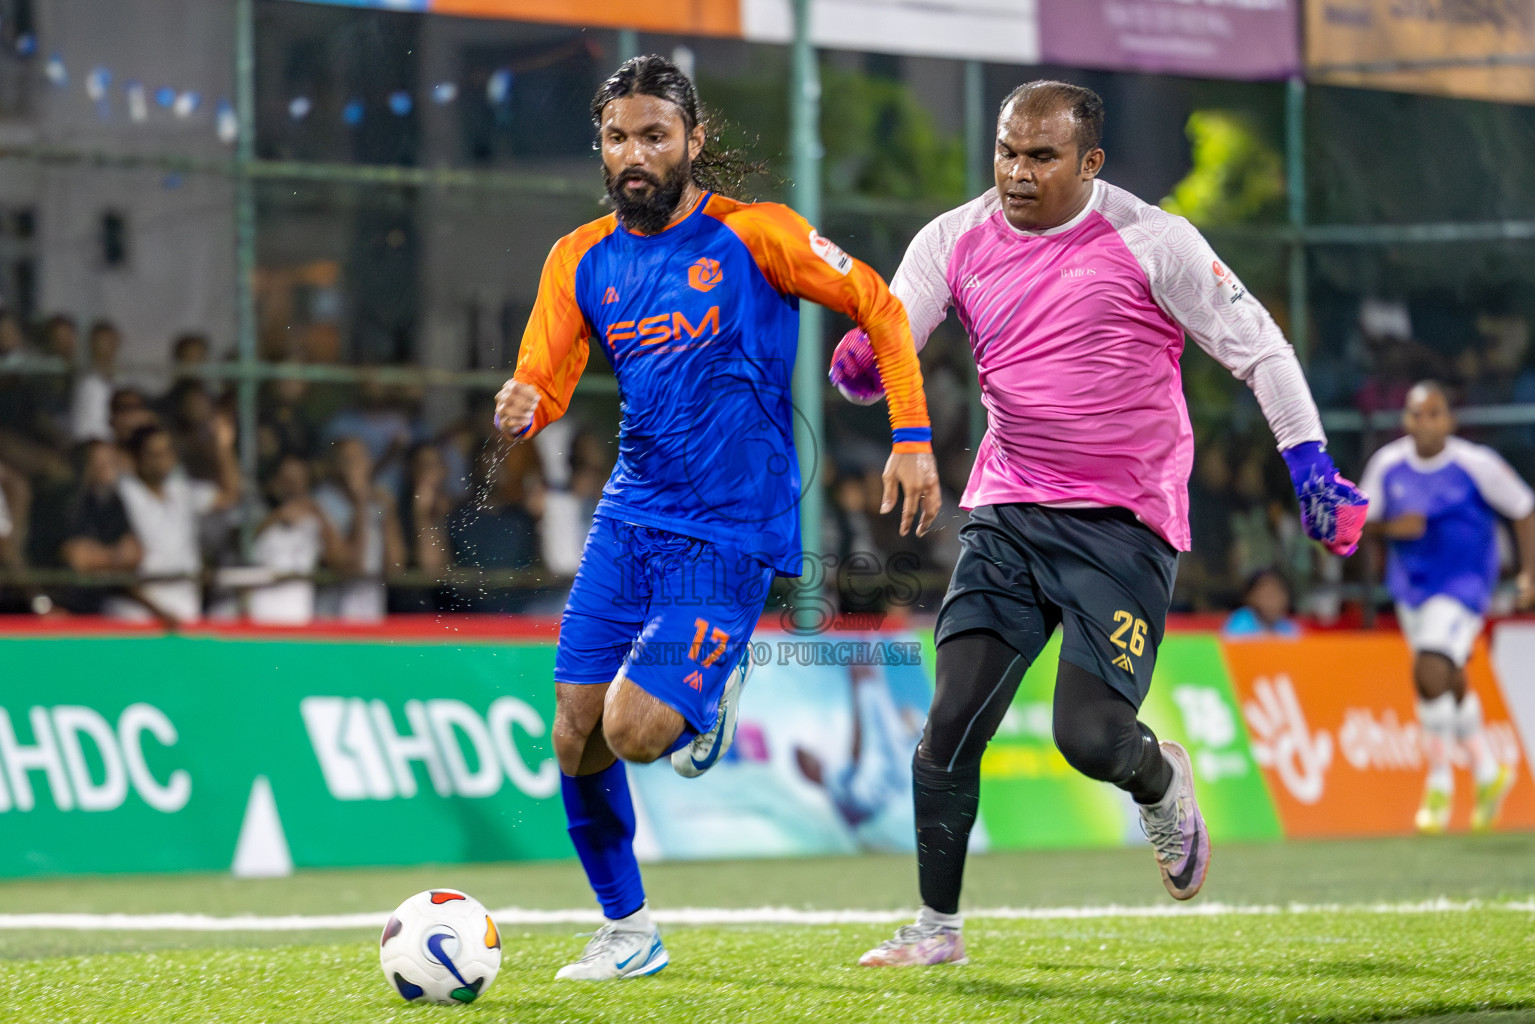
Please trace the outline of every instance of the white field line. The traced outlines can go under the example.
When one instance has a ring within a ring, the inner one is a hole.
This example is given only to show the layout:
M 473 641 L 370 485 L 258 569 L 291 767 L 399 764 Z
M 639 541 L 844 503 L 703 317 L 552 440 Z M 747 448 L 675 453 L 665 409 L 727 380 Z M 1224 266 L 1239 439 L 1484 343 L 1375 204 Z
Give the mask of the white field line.
M 1049 920 L 1239 916 L 1277 916 L 1328 913 L 1375 915 L 1458 913 L 1485 910 L 1535 914 L 1535 900 L 1488 902 L 1476 900 L 1460 901 L 1441 898 L 1414 902 L 1339 904 L 1242 905 L 1213 902 L 1190 905 L 1119 906 L 1032 908 L 994 908 L 967 912 L 969 920 Z M 156 931 L 218 932 L 377 929 L 389 918 L 388 910 L 374 913 L 270 916 L 242 915 L 223 917 L 185 913 L 127 914 L 46 913 L 0 914 L 0 930 Z M 696 908 L 652 911 L 656 922 L 669 925 L 819 925 L 903 923 L 912 920 L 911 911 L 845 910 L 801 910 L 777 906 L 751 909 Z M 538 925 L 591 925 L 602 921 L 596 909 L 540 910 L 505 908 L 490 912 L 501 926 Z

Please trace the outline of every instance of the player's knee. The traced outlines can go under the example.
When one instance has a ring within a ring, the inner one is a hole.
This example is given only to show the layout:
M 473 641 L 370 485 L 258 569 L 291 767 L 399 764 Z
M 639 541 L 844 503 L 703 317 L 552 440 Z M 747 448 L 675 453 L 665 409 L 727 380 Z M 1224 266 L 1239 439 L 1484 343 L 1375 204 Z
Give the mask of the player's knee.
M 1458 671 L 1452 659 L 1445 654 L 1429 651 L 1422 651 L 1417 654 L 1414 660 L 1414 680 L 1419 694 L 1425 699 L 1434 699 L 1445 693 L 1456 689 Z
M 945 758 L 938 756 L 924 742 L 919 744 L 912 761 L 913 778 L 923 787 L 932 790 L 948 790 L 954 788 L 970 778 L 979 776 L 980 757 L 962 757 L 956 756 Z
M 1101 708 L 1099 714 L 1074 716 L 1070 721 L 1062 721 L 1058 716 L 1054 724 L 1054 738 L 1058 749 L 1071 767 L 1092 779 L 1117 784 L 1129 778 L 1135 769 L 1140 738 L 1134 713 L 1127 707 L 1122 715 L 1117 709 Z
M 593 731 L 593 727 L 580 722 L 573 716 L 557 711 L 552 730 L 552 739 L 557 759 L 562 771 L 568 775 L 575 775 L 580 764 Z
M 604 720 L 604 732 L 609 748 L 622 760 L 637 763 L 650 763 L 660 758 L 668 749 L 675 737 L 667 737 L 657 734 L 655 730 L 629 719 L 617 718 L 611 721 Z

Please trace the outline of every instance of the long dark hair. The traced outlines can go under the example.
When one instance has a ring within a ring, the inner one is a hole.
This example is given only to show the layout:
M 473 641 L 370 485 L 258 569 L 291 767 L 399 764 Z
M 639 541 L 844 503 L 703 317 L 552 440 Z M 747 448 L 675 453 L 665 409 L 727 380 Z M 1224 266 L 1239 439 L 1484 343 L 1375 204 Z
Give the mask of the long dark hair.
M 765 163 L 751 160 L 741 151 L 725 148 L 716 119 L 701 106 L 694 83 L 673 62 L 662 56 L 650 54 L 634 57 L 627 61 L 599 87 L 592 101 L 591 114 L 595 126 L 600 130 L 603 109 L 611 100 L 636 95 L 653 96 L 673 103 L 682 113 L 685 132 L 690 133 L 699 123 L 705 127 L 705 145 L 691 163 L 691 179 L 700 189 L 739 199 L 746 198 L 748 179 L 768 173 Z

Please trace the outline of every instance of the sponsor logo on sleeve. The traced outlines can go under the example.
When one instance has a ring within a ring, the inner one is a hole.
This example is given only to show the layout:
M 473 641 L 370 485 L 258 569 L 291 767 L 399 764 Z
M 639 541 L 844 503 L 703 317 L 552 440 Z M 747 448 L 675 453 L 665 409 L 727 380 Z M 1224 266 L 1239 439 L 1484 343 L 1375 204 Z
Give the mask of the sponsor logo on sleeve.
M 1218 261 L 1212 261 L 1212 268 L 1217 284 L 1217 292 L 1226 297 L 1227 304 L 1235 304 L 1245 297 L 1247 292 L 1233 272 L 1226 268 Z
M 812 250 L 826 263 L 839 274 L 845 276 L 851 271 L 853 261 L 851 257 L 836 245 L 813 229 L 809 232 L 809 239 Z

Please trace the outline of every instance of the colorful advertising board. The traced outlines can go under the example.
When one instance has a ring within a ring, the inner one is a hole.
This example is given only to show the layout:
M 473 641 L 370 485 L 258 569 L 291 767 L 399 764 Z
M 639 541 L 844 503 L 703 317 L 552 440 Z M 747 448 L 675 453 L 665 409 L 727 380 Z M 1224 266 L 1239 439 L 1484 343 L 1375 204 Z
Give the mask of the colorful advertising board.
M 1286 837 L 1348 836 L 1410 833 L 1426 774 L 1416 717 L 1410 650 L 1398 635 L 1387 633 L 1336 633 L 1309 637 L 1302 642 L 1252 640 L 1225 644 L 1225 652 L 1255 754 L 1262 767 Z M 1467 667 L 1468 685 L 1481 696 L 1488 738 L 1499 758 L 1513 766 L 1517 777 L 1503 809 L 1502 828 L 1535 828 L 1535 783 L 1484 645 L 1480 640 Z M 1455 750 L 1457 795 L 1450 829 L 1463 831 L 1468 825 L 1473 787 L 1462 750 Z
M 1306 63 L 1308 78 L 1323 83 L 1436 94 L 1506 102 L 1535 103 L 1535 6 L 1527 2 L 1461 2 L 1457 0 L 1306 0 Z
M 679 778 L 665 762 L 630 769 L 630 777 L 640 818 L 635 850 L 641 858 L 717 858 L 790 855 L 822 855 L 867 850 L 906 851 L 915 849 L 910 765 L 932 696 L 932 667 L 916 634 L 827 634 L 808 638 L 759 630 L 755 643 L 757 661 L 743 698 L 736 744 L 723 761 L 699 781 Z
M 519 640 L 463 635 L 453 639 L 359 634 L 355 639 L 202 635 L 0 638 L 0 876 L 231 869 L 243 874 L 278 874 L 295 868 L 570 857 L 551 742 L 553 646 L 544 629 Z M 761 629 L 734 750 L 702 780 L 681 780 L 664 761 L 629 771 L 638 816 L 637 853 L 645 859 L 823 855 L 866 850 L 911 851 L 913 842 L 910 764 L 932 696 L 934 657 L 930 632 L 829 633 L 809 638 Z M 1288 641 L 1224 641 L 1212 634 L 1174 631 L 1165 638 L 1142 717 L 1161 737 L 1186 744 L 1213 842 L 1410 833 L 1424 778 L 1406 645 L 1395 633 L 1329 633 Z M 1121 791 L 1081 776 L 1066 764 L 1051 739 L 1057 639 L 1030 670 L 982 762 L 982 801 L 973 850 L 1107 846 L 1143 842 L 1135 808 Z M 1535 738 L 1535 625 L 1500 626 L 1496 648 L 1506 692 L 1480 644 L 1468 668 L 1495 751 L 1517 771 L 1500 827 L 1535 829 L 1535 783 L 1514 717 Z M 1472 786 L 1461 763 L 1452 831 L 1466 828 Z
M 1047 63 L 1113 70 L 1130 70 L 1204 77 L 1262 80 L 1287 78 L 1300 68 L 1297 0 L 1205 0 L 1196 4 L 1183 0 L 1038 0 L 1042 60 Z
M 1052 740 L 1052 703 L 1060 639 L 1058 634 L 1026 674 L 1012 706 L 983 758 L 980 818 L 991 848 L 1006 849 L 1108 845 L 1143 841 L 1138 812 L 1127 794 L 1077 773 L 1066 762 Z M 1191 756 L 1201 808 L 1210 827 L 1212 841 L 1279 839 L 1279 824 L 1248 741 L 1223 661 L 1220 642 L 1212 635 L 1168 634 L 1158 652 L 1153 682 L 1140 716 L 1161 738 L 1182 741 Z
M 904 53 L 988 60 L 1013 64 L 1037 64 L 1040 53 L 1036 0 L 814 0 L 810 9 L 812 42 L 819 47 L 873 52 Z M 616 3 L 611 0 L 562 0 L 557 4 L 534 0 L 308 0 L 319 3 L 638 31 L 651 33 L 732 37 L 773 44 L 789 43 L 793 35 L 793 0 L 648 0 L 642 3 Z
M 308 0 L 312 2 L 399 11 L 420 12 L 531 22 L 628 29 L 651 32 L 696 35 L 741 36 L 741 0 L 646 0 L 642 3 L 619 4 L 608 0 L 561 0 L 553 4 L 542 0 Z

